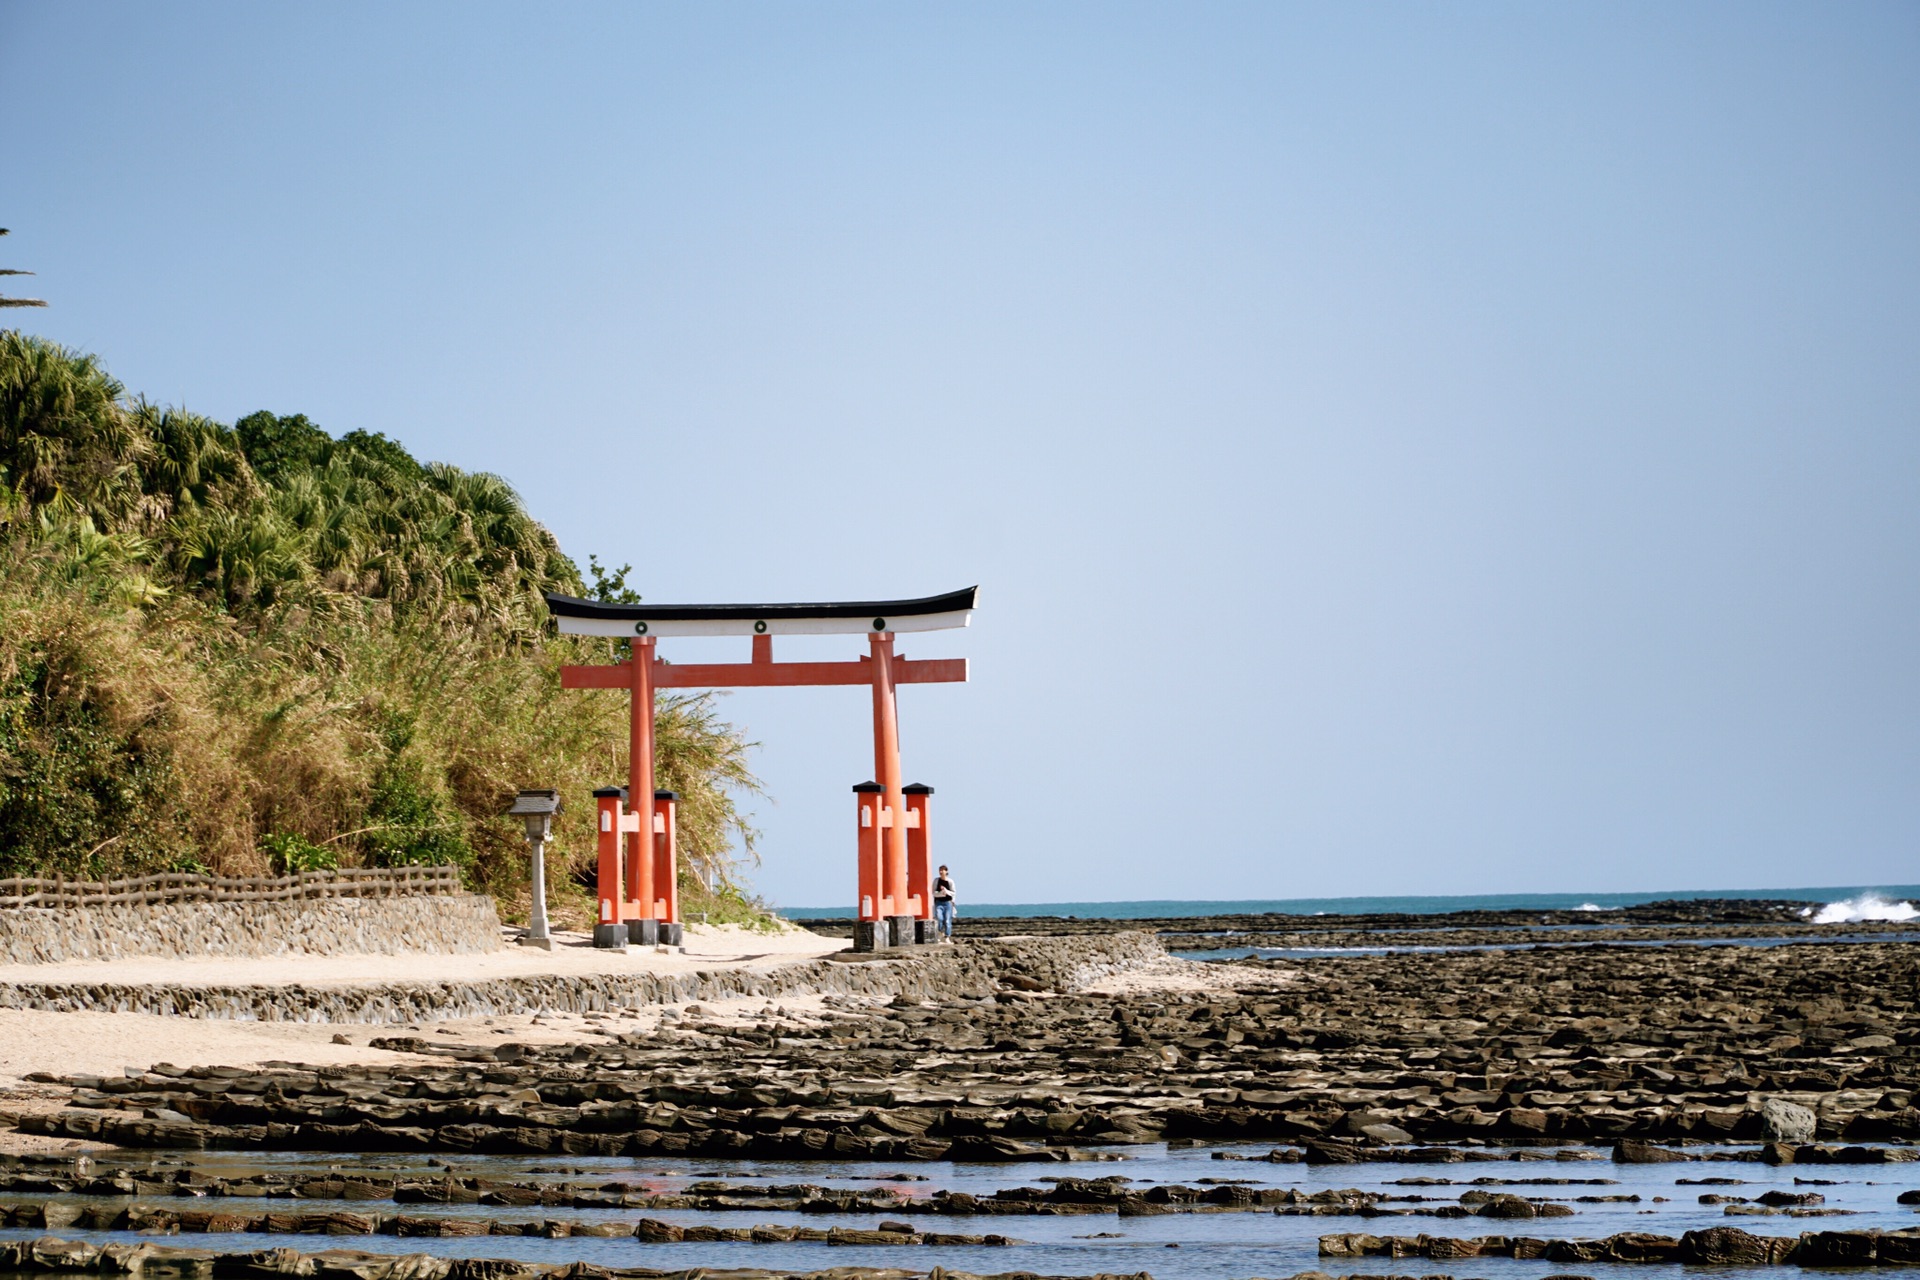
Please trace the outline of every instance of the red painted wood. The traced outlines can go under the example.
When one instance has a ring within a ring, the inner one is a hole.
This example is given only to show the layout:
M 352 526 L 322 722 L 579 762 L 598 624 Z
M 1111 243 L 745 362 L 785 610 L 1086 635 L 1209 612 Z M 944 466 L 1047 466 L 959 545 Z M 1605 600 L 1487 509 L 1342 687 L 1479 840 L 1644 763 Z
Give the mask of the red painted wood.
M 784 687 L 824 685 L 872 685 L 873 678 L 869 659 L 850 662 L 789 662 L 693 664 L 655 663 L 653 688 Z M 893 660 L 893 683 L 898 684 L 965 682 L 968 678 L 968 659 Z M 632 689 L 632 673 L 627 663 L 612 665 L 568 666 L 562 668 L 562 686 L 567 689 Z
M 608 924 L 620 922 L 624 917 L 625 898 L 620 821 L 622 806 L 616 795 L 598 798 L 597 865 L 596 892 L 598 899 L 598 923 Z M 613 669 L 624 671 L 624 666 Z
M 638 904 L 639 919 L 656 919 L 656 901 L 660 887 L 655 882 L 655 846 L 652 828 L 655 809 L 655 722 L 654 676 L 662 667 L 655 657 L 655 637 L 636 637 L 632 642 L 632 656 L 626 667 L 630 691 L 629 809 L 641 816 L 640 828 L 627 847 L 627 871 L 632 901 Z
M 931 897 L 932 871 L 930 848 L 930 830 L 929 795 L 912 793 L 903 797 L 906 810 L 912 817 L 906 827 L 910 912 L 921 919 L 930 919 L 932 915 Z
M 872 635 L 869 668 L 872 678 L 876 780 L 883 786 L 886 811 L 892 815 L 892 824 L 885 830 L 881 853 L 880 916 L 907 915 L 908 863 L 897 718 L 894 642 L 891 632 Z
M 650 833 L 648 841 L 651 847 L 654 864 L 655 891 L 658 896 L 656 918 L 667 923 L 679 921 L 677 882 L 677 805 L 673 800 L 652 800 L 652 811 L 659 816 L 661 830 L 656 834 Z
M 860 920 L 875 921 L 884 914 L 881 898 L 881 864 L 883 841 L 881 818 L 884 795 L 872 793 L 856 793 L 857 823 L 857 891 L 856 914 Z

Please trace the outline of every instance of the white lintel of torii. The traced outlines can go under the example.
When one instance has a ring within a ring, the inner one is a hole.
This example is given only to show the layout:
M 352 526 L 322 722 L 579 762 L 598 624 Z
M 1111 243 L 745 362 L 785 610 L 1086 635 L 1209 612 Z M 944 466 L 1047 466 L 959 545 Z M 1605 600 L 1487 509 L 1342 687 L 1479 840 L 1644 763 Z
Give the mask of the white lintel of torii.
M 909 807 L 905 812 L 904 829 L 912 830 L 921 828 L 921 815 L 918 809 Z M 894 824 L 894 810 L 888 806 L 877 806 L 879 817 L 879 825 L 882 829 L 891 828 Z M 861 826 L 871 826 L 874 807 L 863 807 L 861 811 Z

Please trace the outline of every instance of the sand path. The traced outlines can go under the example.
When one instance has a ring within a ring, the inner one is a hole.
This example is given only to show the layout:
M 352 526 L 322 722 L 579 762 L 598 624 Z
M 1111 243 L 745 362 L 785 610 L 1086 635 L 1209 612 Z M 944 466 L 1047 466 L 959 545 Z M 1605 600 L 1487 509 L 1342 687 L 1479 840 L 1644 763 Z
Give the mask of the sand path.
M 849 947 L 849 940 L 824 937 L 798 928 L 775 934 L 753 932 L 734 925 L 708 926 L 687 925 L 684 950 L 596 950 L 587 935 L 555 932 L 552 952 L 513 944 L 521 931 L 503 928 L 501 950 L 474 954 L 360 954 L 329 956 L 146 958 L 25 965 L 0 965 L 0 983 L 102 983 L 218 985 L 328 985 L 391 982 L 475 981 L 524 976 L 656 973 L 677 974 L 706 969 L 771 966 L 809 959 Z
M 63 1092 L 25 1081 L 29 1073 L 115 1074 L 164 1062 L 183 1067 L 222 1065 L 251 1067 L 275 1060 L 318 1065 L 428 1061 L 418 1055 L 370 1048 L 377 1037 L 415 1035 L 443 1044 L 564 1043 L 656 1028 L 681 1016 L 678 1006 L 664 1005 L 622 1015 L 539 1014 L 443 1020 L 415 1027 L 241 1021 L 127 1013 L 0 1010 L 0 1110 L 19 1111 L 53 1108 Z M 250 958 L 139 959 L 0 967 L 0 982 L 314 985 L 389 982 L 467 981 L 548 974 L 677 973 L 742 967 L 765 968 L 809 960 L 847 947 L 850 943 L 795 929 L 779 934 L 754 933 L 735 926 L 687 926 L 685 951 L 597 951 L 583 934 L 556 934 L 552 952 L 512 945 L 495 952 L 470 955 L 369 955 Z M 788 997 L 773 1001 L 758 997 L 704 1002 L 708 1014 L 745 1020 L 779 1017 L 806 1019 L 820 1015 L 819 997 Z M 78 1144 L 0 1131 L 0 1151 L 63 1150 Z

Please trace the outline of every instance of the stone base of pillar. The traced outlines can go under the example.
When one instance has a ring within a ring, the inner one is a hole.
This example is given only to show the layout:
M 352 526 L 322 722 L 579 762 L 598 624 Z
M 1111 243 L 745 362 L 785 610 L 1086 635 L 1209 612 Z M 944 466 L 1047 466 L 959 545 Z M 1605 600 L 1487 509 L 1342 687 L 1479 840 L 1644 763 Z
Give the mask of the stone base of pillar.
M 857 952 L 871 952 L 887 949 L 890 941 L 888 926 L 884 920 L 878 921 L 855 921 L 854 928 L 852 949 Z
M 634 946 L 651 947 L 660 944 L 661 923 L 656 919 L 631 919 L 625 922 L 629 940 Z
M 914 938 L 916 943 L 922 945 L 930 945 L 938 943 L 941 939 L 937 921 L 932 919 L 915 919 L 914 924 Z
M 625 951 L 628 945 L 628 930 L 625 924 L 597 924 L 594 929 L 593 944 L 596 948 Z
M 519 945 L 528 947 L 532 947 L 548 951 L 552 951 L 553 943 L 549 936 L 536 937 L 529 933 L 519 938 Z
M 684 945 L 684 931 L 682 922 L 659 922 L 659 943 L 663 945 L 679 947 Z
M 890 938 L 894 946 L 911 946 L 917 942 L 916 921 L 914 917 L 909 915 L 896 915 L 887 917 Z

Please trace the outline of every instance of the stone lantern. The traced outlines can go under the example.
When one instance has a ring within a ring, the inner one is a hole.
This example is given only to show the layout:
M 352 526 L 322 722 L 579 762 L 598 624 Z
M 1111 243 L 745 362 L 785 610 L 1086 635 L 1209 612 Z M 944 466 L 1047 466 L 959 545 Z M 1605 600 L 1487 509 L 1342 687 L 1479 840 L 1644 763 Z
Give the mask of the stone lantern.
M 523 945 L 552 950 L 546 906 L 544 863 L 544 848 L 550 836 L 552 819 L 562 808 L 558 790 L 523 790 L 518 793 L 507 815 L 523 818 L 527 838 L 532 848 L 531 894 L 532 900 L 529 929 L 519 942 Z

